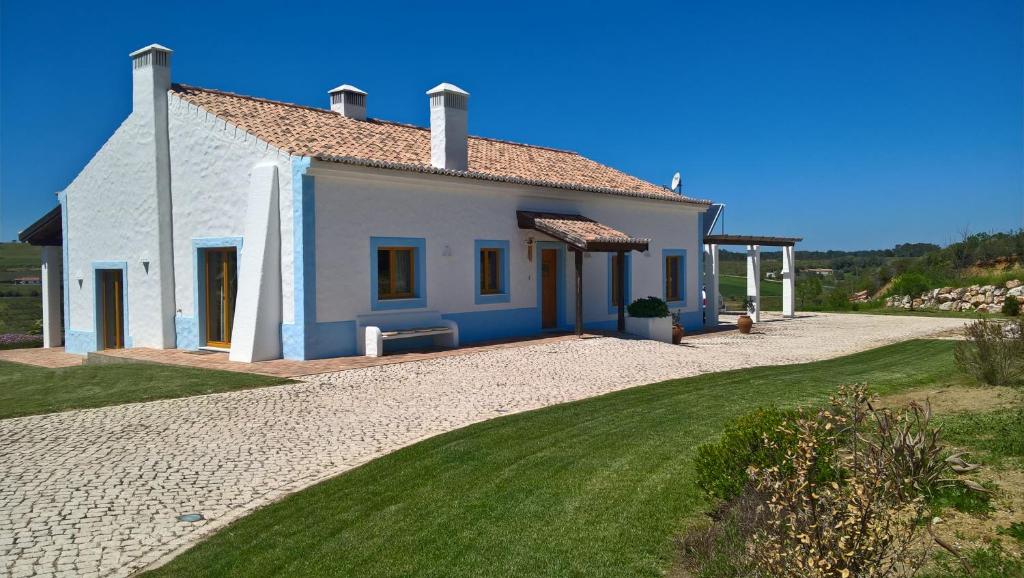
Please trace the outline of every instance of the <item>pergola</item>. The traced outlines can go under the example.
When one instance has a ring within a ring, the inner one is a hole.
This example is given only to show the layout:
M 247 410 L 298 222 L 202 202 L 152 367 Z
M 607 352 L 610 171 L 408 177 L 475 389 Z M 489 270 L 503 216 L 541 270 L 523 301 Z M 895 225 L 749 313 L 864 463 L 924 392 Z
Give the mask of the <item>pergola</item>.
M 583 256 L 584 252 L 616 252 L 620 263 L 624 263 L 624 256 L 627 251 L 647 251 L 651 240 L 631 237 L 624 233 L 581 215 L 543 212 L 517 211 L 518 226 L 522 229 L 532 229 L 564 242 L 570 251 L 574 254 L 575 272 L 575 334 L 580 337 L 583 332 L 583 315 L 582 276 Z M 625 331 L 625 275 L 619 275 L 617 288 L 619 296 L 617 327 L 619 332 Z
M 747 254 L 747 297 L 753 300 L 754 310 L 751 316 L 755 322 L 760 321 L 761 306 L 760 297 L 760 250 L 762 246 L 782 247 L 783 316 L 792 318 L 795 314 L 795 282 L 796 278 L 795 257 L 795 244 L 803 238 L 745 235 L 705 234 L 704 241 L 706 266 L 712 281 L 708 296 L 712 305 L 707 311 L 714 317 L 708 318 L 711 324 L 717 323 L 718 308 L 717 303 L 719 292 L 719 245 L 746 246 Z

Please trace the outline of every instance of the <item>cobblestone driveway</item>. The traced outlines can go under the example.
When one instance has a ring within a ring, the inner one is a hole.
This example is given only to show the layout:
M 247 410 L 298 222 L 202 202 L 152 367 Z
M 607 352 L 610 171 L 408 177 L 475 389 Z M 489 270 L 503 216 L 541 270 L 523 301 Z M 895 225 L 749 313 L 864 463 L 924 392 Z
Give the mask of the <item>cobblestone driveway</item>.
M 294 385 L 4 420 L 0 420 L 0 575 L 126 575 L 168 556 L 231 521 L 286 494 L 425 437 L 504 414 L 537 408 L 670 378 L 748 366 L 801 362 L 830 357 L 961 326 L 961 320 L 849 315 L 816 315 L 757 325 L 757 335 L 740 336 L 733 332 L 687 339 L 688 347 L 610 338 L 575 340 L 314 376 Z M 177 515 L 201 512 L 204 521 L 178 522 Z

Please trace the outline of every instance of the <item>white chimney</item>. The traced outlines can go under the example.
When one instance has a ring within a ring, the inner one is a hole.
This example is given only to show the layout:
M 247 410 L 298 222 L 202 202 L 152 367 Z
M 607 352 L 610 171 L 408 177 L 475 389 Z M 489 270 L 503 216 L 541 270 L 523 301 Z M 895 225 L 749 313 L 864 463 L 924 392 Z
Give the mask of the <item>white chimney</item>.
M 468 168 L 467 116 L 469 94 L 458 87 L 448 83 L 442 83 L 427 92 L 430 98 L 431 156 L 431 163 L 434 167 L 465 172 Z
M 366 120 L 366 97 L 367 93 L 351 85 L 345 84 L 333 89 L 329 92 L 331 104 L 331 110 L 349 118 L 360 120 Z
M 140 164 L 132 174 L 133 194 L 145 200 L 133 205 L 137 210 L 130 216 L 141 223 L 147 233 L 133 240 L 134 258 L 149 261 L 145 282 L 147 299 L 145 312 L 140 312 L 136 320 L 146 331 L 133 334 L 137 345 L 160 348 L 174 348 L 176 343 L 173 245 L 172 240 L 173 224 L 172 220 L 168 114 L 168 92 L 171 86 L 171 50 L 155 43 L 129 54 L 132 60 L 133 108 L 130 118 L 138 130 L 133 132 L 133 155 L 146 159 L 145 164 Z
M 167 103 L 167 92 L 170 88 L 171 81 L 170 72 L 170 64 L 171 50 L 158 44 L 152 44 L 131 53 L 133 74 L 133 111 L 151 113 L 155 110 L 166 113 Z

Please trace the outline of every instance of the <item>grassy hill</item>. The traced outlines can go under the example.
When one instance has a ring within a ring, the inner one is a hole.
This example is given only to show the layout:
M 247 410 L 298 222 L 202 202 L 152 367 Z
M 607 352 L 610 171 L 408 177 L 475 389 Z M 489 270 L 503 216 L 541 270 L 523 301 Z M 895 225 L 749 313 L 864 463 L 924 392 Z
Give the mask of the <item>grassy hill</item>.
M 18 277 L 40 276 L 40 247 L 19 243 L 0 243 L 0 333 L 27 333 L 38 331 L 42 316 L 41 286 L 35 285 L 14 285 L 13 280 Z

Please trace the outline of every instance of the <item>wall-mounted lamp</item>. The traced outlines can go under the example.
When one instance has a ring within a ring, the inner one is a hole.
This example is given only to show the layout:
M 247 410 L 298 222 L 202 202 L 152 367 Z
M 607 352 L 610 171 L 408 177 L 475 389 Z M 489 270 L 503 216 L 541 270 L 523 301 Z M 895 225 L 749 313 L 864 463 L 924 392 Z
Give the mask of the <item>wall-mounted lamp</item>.
M 533 258 L 534 237 L 530 236 L 523 242 L 527 249 L 527 257 L 529 262 L 532 262 Z
M 150 259 L 147 253 L 140 256 L 139 260 L 143 267 L 146 273 L 148 274 L 150 266 Z
M 442 254 L 445 257 L 451 257 L 452 255 L 452 251 L 450 245 L 446 244 L 443 249 Z
M 84 280 L 81 270 L 76 270 L 76 271 L 73 277 L 77 282 L 80 288 L 83 286 Z

